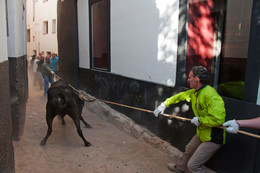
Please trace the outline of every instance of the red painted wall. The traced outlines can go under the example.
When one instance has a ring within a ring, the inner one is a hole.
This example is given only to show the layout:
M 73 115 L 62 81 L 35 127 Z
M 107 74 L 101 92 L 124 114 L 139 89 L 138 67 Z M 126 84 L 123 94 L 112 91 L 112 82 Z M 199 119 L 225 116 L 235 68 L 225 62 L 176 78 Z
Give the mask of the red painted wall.
M 212 59 L 213 44 L 214 36 L 214 14 L 211 14 L 211 10 L 214 8 L 214 4 L 212 0 L 204 1 L 200 1 L 194 0 L 189 2 L 188 26 L 187 51 L 187 56 L 186 67 L 187 75 L 192 67 L 197 65 L 201 65 L 205 66 L 210 72 L 211 63 Z

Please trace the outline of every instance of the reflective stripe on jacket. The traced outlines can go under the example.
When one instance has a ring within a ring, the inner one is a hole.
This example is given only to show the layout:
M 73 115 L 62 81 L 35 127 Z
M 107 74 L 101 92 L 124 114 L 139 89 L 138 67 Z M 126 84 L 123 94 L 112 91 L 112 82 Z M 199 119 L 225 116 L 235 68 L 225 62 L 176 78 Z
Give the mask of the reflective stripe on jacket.
M 195 116 L 200 118 L 199 119 L 200 125 L 198 126 L 196 131 L 198 135 L 202 142 L 206 142 L 209 141 L 220 144 L 224 144 L 225 142 L 225 130 L 218 128 L 217 127 L 221 126 L 225 121 L 226 112 L 225 111 L 224 102 L 223 100 L 216 91 L 215 89 L 208 85 L 207 85 L 201 89 L 197 91 L 195 89 L 191 89 L 187 91 L 181 92 L 165 100 L 164 103 L 167 107 L 172 104 L 178 103 L 178 102 L 187 100 L 185 101 L 191 102 L 193 111 Z

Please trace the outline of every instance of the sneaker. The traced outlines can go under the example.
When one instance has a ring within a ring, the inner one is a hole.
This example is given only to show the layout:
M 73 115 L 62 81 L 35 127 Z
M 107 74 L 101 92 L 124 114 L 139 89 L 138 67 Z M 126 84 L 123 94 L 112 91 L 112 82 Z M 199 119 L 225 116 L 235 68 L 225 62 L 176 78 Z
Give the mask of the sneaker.
M 183 173 L 186 171 L 182 171 L 178 169 L 177 169 L 176 165 L 172 163 L 168 163 L 168 169 L 177 173 Z

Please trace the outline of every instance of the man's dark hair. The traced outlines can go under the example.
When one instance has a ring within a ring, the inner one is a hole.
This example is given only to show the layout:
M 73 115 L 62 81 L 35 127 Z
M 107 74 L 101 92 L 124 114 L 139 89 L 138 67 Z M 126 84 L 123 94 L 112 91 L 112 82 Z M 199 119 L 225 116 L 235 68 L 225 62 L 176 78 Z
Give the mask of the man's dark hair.
M 196 76 L 201 80 L 199 81 L 203 84 L 209 84 L 209 82 L 210 80 L 208 71 L 205 67 L 201 66 L 194 66 L 191 71 L 193 72 L 194 76 Z

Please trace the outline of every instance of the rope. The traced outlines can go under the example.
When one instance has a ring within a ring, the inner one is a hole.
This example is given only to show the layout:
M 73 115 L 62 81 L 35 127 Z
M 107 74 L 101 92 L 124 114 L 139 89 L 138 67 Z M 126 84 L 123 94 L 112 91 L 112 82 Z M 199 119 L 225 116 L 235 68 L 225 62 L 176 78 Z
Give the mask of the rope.
M 122 107 L 124 107 L 141 111 L 151 113 L 152 113 L 153 115 L 154 111 L 144 109 L 131 106 L 126 105 L 113 102 L 100 99 L 96 98 L 92 98 L 91 102 L 92 101 L 97 100 L 106 103 L 116 105 Z M 160 112 L 160 115 L 171 118 L 173 118 L 185 121 L 190 121 L 193 119 L 178 116 L 174 115 L 166 114 L 161 114 Z M 79 97 L 85 100 L 89 101 L 91 99 L 88 97 L 82 92 L 73 87 L 72 85 L 68 84 L 73 90 L 79 93 Z M 242 134 L 250 136 L 256 138 L 260 139 L 260 135 L 258 135 L 251 133 L 240 130 L 237 130 L 237 132 Z M 222 126 L 220 126 L 217 128 L 226 129 L 226 127 Z M 55 74 L 56 77 L 63 80 L 62 78 Z
M 99 100 L 99 101 L 107 103 L 112 104 L 119 106 L 128 108 L 137 110 L 150 113 L 153 113 L 153 111 L 148 110 L 140 108 L 130 106 L 117 103 L 115 103 L 113 102 L 100 99 L 95 98 L 97 99 L 95 100 Z M 178 116 L 167 114 L 161 114 L 161 113 L 159 114 L 166 117 L 178 119 L 186 121 L 190 121 L 193 119 Z M 242 134 L 257 138 L 259 138 L 260 140 L 260 135 L 258 135 L 251 133 L 240 130 L 237 130 L 237 132 Z M 217 128 L 226 129 L 226 127 L 222 126 L 220 126 Z
M 140 108 L 130 106 L 117 103 L 113 102 L 100 99 L 96 99 L 96 100 L 100 100 L 99 101 L 107 103 L 112 104 L 119 106 L 128 108 L 137 110 L 150 113 L 153 113 L 153 111 L 148 110 Z M 191 119 L 183 117 L 175 116 L 176 115 L 163 114 L 159 114 L 161 115 L 172 118 L 174 118 L 186 121 L 191 121 Z

